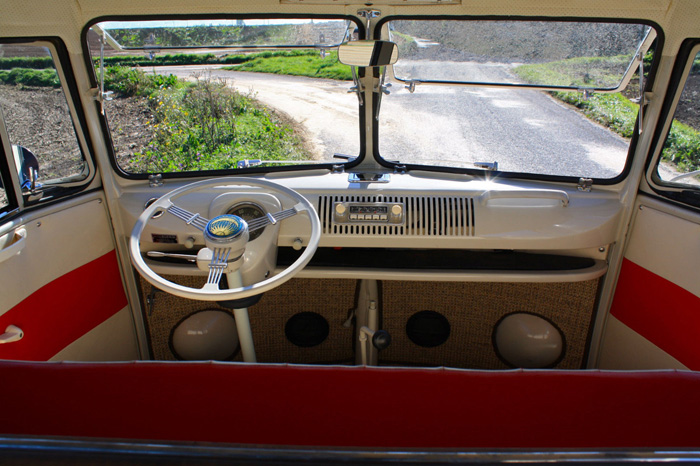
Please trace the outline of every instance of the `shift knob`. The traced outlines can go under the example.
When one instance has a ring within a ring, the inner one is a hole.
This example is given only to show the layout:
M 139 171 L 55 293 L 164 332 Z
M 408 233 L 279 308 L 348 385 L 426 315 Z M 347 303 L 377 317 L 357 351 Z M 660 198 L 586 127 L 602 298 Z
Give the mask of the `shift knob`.
M 377 330 L 372 337 L 372 343 L 374 347 L 378 350 L 382 350 L 386 348 L 390 345 L 391 341 L 391 336 L 387 331 L 383 330 Z

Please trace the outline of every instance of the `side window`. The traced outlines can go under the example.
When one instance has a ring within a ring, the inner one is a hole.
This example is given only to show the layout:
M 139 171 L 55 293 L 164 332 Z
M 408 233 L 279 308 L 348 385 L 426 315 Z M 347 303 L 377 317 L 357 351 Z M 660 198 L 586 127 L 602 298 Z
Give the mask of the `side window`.
M 59 186 L 70 186 L 87 178 L 89 170 L 79 143 L 74 123 L 50 44 L 34 42 L 30 44 L 0 43 L 0 107 L 17 169 L 25 201 L 37 201 Z
M 700 52 L 697 47 L 692 55 L 692 64 L 688 64 L 683 90 L 678 100 L 672 122 L 663 146 L 657 170 L 657 174 L 661 184 L 682 189 L 695 188 L 700 189 Z

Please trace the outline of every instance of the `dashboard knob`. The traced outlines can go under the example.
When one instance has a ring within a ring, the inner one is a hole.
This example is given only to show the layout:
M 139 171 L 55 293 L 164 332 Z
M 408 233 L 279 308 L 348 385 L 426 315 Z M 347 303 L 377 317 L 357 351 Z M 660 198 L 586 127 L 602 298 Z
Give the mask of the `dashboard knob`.
M 347 208 L 344 204 L 338 203 L 335 207 L 335 211 L 337 215 L 342 216 L 346 213 L 347 209 Z
M 396 204 L 391 207 L 391 211 L 392 215 L 397 216 L 401 215 L 402 211 L 402 206 L 398 204 Z

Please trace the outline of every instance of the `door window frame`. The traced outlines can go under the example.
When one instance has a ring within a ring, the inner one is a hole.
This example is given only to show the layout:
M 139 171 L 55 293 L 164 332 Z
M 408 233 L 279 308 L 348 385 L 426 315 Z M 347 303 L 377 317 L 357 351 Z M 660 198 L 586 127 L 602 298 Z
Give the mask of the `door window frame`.
M 0 157 L 0 168 L 3 172 L 3 183 L 13 183 L 5 187 L 10 206 L 0 211 L 0 222 L 4 222 L 13 217 L 19 212 L 38 206 L 42 206 L 54 203 L 79 193 L 87 188 L 93 181 L 97 173 L 93 147 L 89 135 L 87 121 L 80 101 L 78 87 L 72 70 L 68 53 L 64 43 L 59 37 L 0 37 L 0 45 L 6 44 L 45 47 L 49 50 L 59 79 L 75 134 L 76 142 L 81 153 L 85 164 L 83 171 L 86 175 L 78 180 L 52 184 L 44 184 L 44 194 L 40 200 L 30 201 L 22 196 L 17 173 L 17 169 L 12 152 L 12 142 L 7 132 L 4 115 L 0 111 L 0 143 L 2 155 Z M 7 189 L 12 186 L 12 190 Z
M 653 156 L 648 159 L 646 170 L 646 181 L 653 192 L 659 196 L 700 210 L 700 187 L 696 188 L 686 183 L 662 180 L 658 173 L 658 167 L 660 163 L 664 146 L 669 135 L 676 111 L 695 58 L 700 52 L 700 38 L 692 38 L 684 41 L 679 50 L 669 82 L 659 120 L 654 133 L 650 152 Z

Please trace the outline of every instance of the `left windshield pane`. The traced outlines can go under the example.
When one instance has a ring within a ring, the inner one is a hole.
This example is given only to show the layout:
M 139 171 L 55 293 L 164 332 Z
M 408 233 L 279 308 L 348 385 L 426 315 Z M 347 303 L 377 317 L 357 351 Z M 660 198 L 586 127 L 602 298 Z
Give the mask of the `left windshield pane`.
M 357 25 L 344 19 L 266 19 L 241 20 L 105 22 L 94 25 L 87 37 L 98 78 L 108 94 L 104 107 L 118 165 L 127 173 L 156 173 L 289 166 L 342 162 L 334 154 L 357 156 L 359 151 L 358 98 L 348 92 L 352 77 L 350 68 L 337 61 L 337 45 L 353 36 Z

